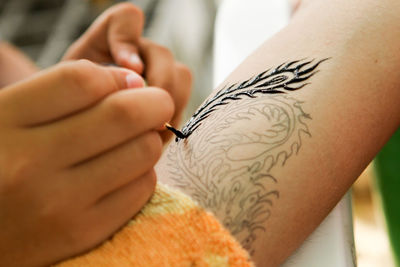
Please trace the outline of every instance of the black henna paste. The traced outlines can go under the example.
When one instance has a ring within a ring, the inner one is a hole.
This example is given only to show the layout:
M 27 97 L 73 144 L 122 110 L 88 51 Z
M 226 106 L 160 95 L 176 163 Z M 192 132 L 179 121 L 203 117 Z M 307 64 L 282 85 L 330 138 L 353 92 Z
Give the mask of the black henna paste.
M 251 78 L 240 83 L 235 83 L 228 87 L 224 87 L 198 109 L 186 124 L 181 131 L 180 131 L 168 125 L 167 129 L 173 132 L 176 136 L 175 142 L 187 138 L 200 126 L 202 121 L 215 111 L 220 106 L 225 105 L 232 101 L 243 99 L 243 97 L 255 98 L 259 94 L 280 94 L 301 89 L 309 83 L 302 83 L 318 72 L 316 69 L 320 64 L 328 59 L 327 58 L 312 64 L 314 60 L 308 61 L 300 60 L 284 63 L 272 70 L 267 70 Z

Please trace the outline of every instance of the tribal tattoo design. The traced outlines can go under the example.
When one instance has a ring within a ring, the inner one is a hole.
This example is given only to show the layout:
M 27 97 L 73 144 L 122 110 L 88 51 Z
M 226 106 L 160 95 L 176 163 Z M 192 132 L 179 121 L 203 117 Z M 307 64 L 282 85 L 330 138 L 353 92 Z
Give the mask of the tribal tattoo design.
M 309 79 L 317 72 L 317 67 L 326 59 L 315 62 L 301 60 L 282 64 L 274 69 L 265 71 L 248 80 L 225 87 L 204 103 L 183 128 L 180 136 L 169 147 L 167 164 L 170 172 L 169 181 L 190 196 L 202 206 L 215 214 L 221 221 L 251 254 L 255 252 L 253 244 L 260 232 L 266 232 L 265 223 L 271 215 L 273 205 L 280 197 L 277 178 L 272 174 L 275 166 L 283 166 L 291 156 L 297 154 L 302 145 L 303 136 L 311 136 L 307 123 L 312 117 L 302 109 L 302 103 L 289 94 L 306 86 Z
M 240 83 L 235 83 L 228 87 L 224 87 L 220 90 L 200 107 L 186 124 L 181 131 L 180 131 L 167 124 L 167 128 L 173 132 L 176 136 L 176 143 L 180 139 L 184 139 L 190 136 L 201 124 L 201 122 L 209 116 L 221 106 L 229 104 L 232 100 L 239 100 L 245 97 L 254 98 L 261 94 L 280 94 L 300 89 L 307 85 L 307 83 L 302 83 L 318 72 L 316 69 L 320 64 L 329 59 L 324 59 L 312 64 L 313 60 L 304 62 L 301 60 L 284 63 L 272 70 L 267 70 L 251 78 Z

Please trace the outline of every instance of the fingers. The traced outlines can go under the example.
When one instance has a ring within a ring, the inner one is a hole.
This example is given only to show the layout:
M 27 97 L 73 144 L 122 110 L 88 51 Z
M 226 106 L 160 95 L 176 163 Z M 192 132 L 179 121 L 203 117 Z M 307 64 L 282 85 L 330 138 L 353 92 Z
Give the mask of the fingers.
M 190 71 L 188 67 L 185 65 L 178 62 L 179 63 L 175 63 L 174 82 L 174 89 L 171 93 L 173 97 L 176 104 L 176 113 L 177 113 L 181 114 L 184 109 L 185 108 L 190 96 L 191 89 L 192 83 L 192 76 Z
M 122 3 L 114 6 L 109 9 L 96 19 L 96 20 L 81 38 L 79 39 L 69 48 L 64 57 L 65 60 L 84 58 L 100 63 L 114 63 L 118 65 L 132 70 L 140 74 L 143 72 L 143 64 L 138 55 L 137 43 L 141 35 L 144 22 L 144 15 L 140 9 L 129 3 Z
M 8 123 L 20 126 L 30 126 L 44 123 L 56 120 L 77 112 L 93 105 L 109 94 L 132 86 L 141 86 L 143 82 L 142 78 L 133 72 L 125 69 L 102 67 L 88 61 L 82 60 L 81 61 L 65 63 L 40 73 L 31 79 L 10 87 L 6 90 L 0 91 L 0 105 L 2 108 L 0 112 L 0 118 L 3 123 Z
M 144 75 L 149 85 L 159 87 L 165 89 L 173 98 L 175 106 L 175 114 L 171 123 L 175 126 L 178 126 L 181 114 L 187 103 L 189 98 L 192 80 L 190 70 L 184 65 L 175 61 L 170 51 L 166 48 L 145 39 L 141 39 L 140 44 L 141 54 L 145 64 L 145 68 Z M 166 140 L 170 133 L 165 131 L 163 134 L 163 139 Z
M 175 80 L 175 88 L 178 88 L 175 92 L 174 98 L 175 96 L 174 102 L 176 106 L 176 110 L 175 114 L 170 122 L 171 125 L 178 128 L 181 122 L 183 111 L 189 99 L 190 95 L 190 90 L 192 82 L 192 79 L 190 71 L 186 66 L 180 63 L 175 63 L 176 67 L 175 68 L 176 70 L 174 74 Z M 172 132 L 165 130 L 161 132 L 162 141 L 166 142 L 173 136 Z
M 154 170 L 152 170 L 141 177 L 122 187 L 104 198 L 90 210 L 88 215 L 92 221 L 89 225 L 98 229 L 95 230 L 101 234 L 93 233 L 99 239 L 95 241 L 95 245 L 103 240 L 116 231 L 129 221 L 134 215 L 140 211 L 140 210 L 150 198 L 155 189 L 156 177 Z
M 170 97 L 164 90 L 156 88 L 143 88 L 141 89 L 125 90 L 111 95 L 94 107 L 74 116 L 50 125 L 46 125 L 35 130 L 35 137 L 36 143 L 49 148 L 53 147 L 62 148 L 63 154 L 59 151 L 51 150 L 44 157 L 53 159 L 66 166 L 78 164 L 106 151 L 150 130 L 155 129 L 163 125 L 166 121 L 170 120 L 174 111 L 173 103 Z
M 142 30 L 144 22 L 144 16 L 141 10 L 130 4 L 125 3 L 115 6 L 111 12 L 112 14 L 109 20 L 109 29 L 108 33 L 109 35 L 108 39 L 110 44 L 110 51 L 116 64 L 133 70 L 141 74 L 143 71 L 143 63 L 140 58 L 137 46 Z
M 139 46 L 141 53 L 143 59 L 145 63 L 145 71 L 144 75 L 148 84 L 154 86 L 165 88 L 171 88 L 174 82 L 173 78 L 174 70 L 174 59 L 172 54 L 167 48 L 157 44 L 147 39 L 142 38 L 140 41 Z
M 68 172 L 74 177 L 70 182 L 73 188 L 79 188 L 79 190 L 86 193 L 89 200 L 97 200 L 115 190 L 131 182 L 138 177 L 142 176 L 147 172 L 152 169 L 160 157 L 162 152 L 162 141 L 160 135 L 155 131 L 150 131 L 99 156 L 82 164 L 70 169 Z M 96 187 L 96 191 L 91 189 Z

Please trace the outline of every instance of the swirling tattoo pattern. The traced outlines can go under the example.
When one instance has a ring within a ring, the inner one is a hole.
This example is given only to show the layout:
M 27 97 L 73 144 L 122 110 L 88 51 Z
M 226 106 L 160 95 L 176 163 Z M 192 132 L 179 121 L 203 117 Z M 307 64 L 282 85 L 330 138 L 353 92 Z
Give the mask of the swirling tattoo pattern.
M 271 215 L 273 205 L 280 197 L 277 178 L 273 176 L 271 171 L 278 165 L 283 166 L 291 156 L 297 154 L 302 145 L 302 140 L 305 136 L 312 137 L 307 123 L 312 117 L 302 109 L 302 102 L 289 95 L 291 91 L 299 90 L 308 84 L 304 82 L 313 76 L 324 59 L 317 62 L 300 60 L 283 64 L 272 70 L 268 70 L 245 81 L 223 88 L 203 104 L 183 128 L 182 133 L 186 138 L 179 138 L 169 147 L 167 164 L 170 172 L 169 178 L 172 183 L 190 196 L 202 206 L 215 214 L 221 221 L 252 255 L 255 251 L 253 245 L 259 232 L 266 232 L 265 223 Z

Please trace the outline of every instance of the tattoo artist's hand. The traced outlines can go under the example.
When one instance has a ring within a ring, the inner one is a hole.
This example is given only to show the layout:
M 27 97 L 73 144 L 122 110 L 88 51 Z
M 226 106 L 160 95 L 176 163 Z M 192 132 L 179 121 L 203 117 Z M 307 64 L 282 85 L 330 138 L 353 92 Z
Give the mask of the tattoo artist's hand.
M 137 47 L 144 23 L 144 15 L 140 9 L 129 3 L 118 4 L 110 8 L 100 15 L 84 34 L 70 47 L 64 56 L 63 60 L 87 59 L 97 63 L 105 64 L 112 63 L 135 71 L 140 74 L 143 72 L 143 64 L 139 56 L 138 48 Z
M 158 88 L 131 88 L 143 86 L 143 80 L 138 74 L 124 69 L 112 67 L 102 67 L 88 61 L 77 61 L 62 64 L 34 76 L 30 79 L 5 88 L 0 93 L 0 262 L 0 266 L 28 266 L 47 265 L 93 248 L 125 224 L 147 201 L 153 192 L 156 180 L 153 168 L 162 151 L 162 141 L 157 129 L 170 120 L 174 111 L 173 101 L 168 93 Z
M 181 119 L 183 110 L 188 102 L 191 90 L 192 78 L 190 70 L 184 65 L 175 61 L 171 52 L 166 48 L 146 39 L 142 38 L 139 43 L 139 47 L 142 58 L 144 62 L 144 76 L 149 86 L 156 86 L 165 89 L 171 95 L 175 105 L 175 112 L 171 121 L 170 122 L 174 127 L 178 127 Z M 161 133 L 163 140 L 166 141 L 172 136 L 171 132 L 163 130 Z
M 189 99 L 192 80 L 190 70 L 184 65 L 175 61 L 171 52 L 166 48 L 140 37 L 144 21 L 144 16 L 140 9 L 129 3 L 115 5 L 100 16 L 80 39 L 72 45 L 64 57 L 64 60 L 82 59 L 85 58 L 98 63 L 113 63 L 135 71 L 143 76 L 146 80 L 149 86 L 154 86 L 162 88 L 168 91 L 174 100 L 175 107 L 175 113 L 171 122 L 173 126 L 178 127 L 182 114 L 182 112 Z M 163 141 L 167 141 L 172 135 L 168 130 L 161 133 Z

